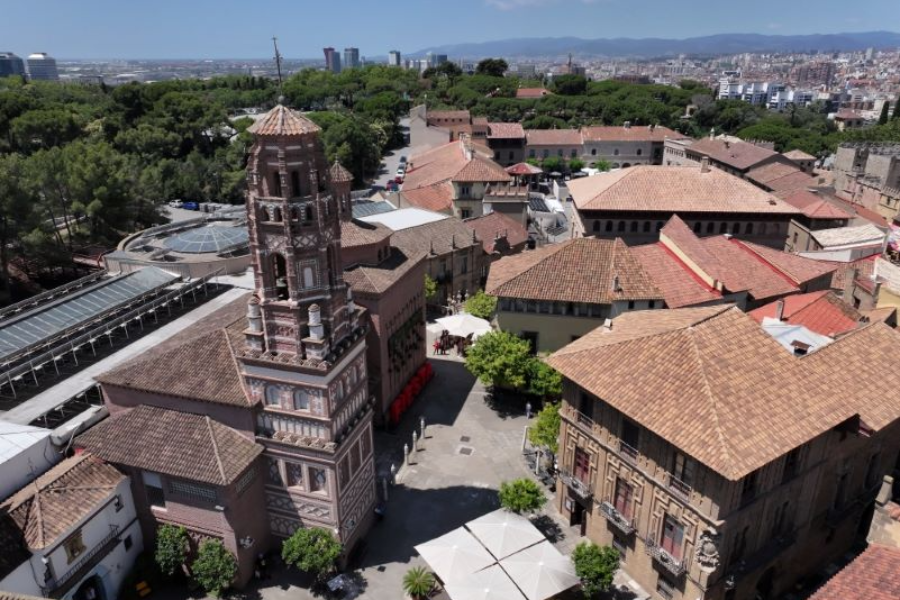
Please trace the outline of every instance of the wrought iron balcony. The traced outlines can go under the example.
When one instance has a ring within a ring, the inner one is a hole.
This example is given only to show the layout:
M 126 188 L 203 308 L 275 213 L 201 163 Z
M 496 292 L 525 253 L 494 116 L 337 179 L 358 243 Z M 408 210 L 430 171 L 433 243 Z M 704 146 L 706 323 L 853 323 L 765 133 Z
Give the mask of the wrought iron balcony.
M 665 479 L 668 488 L 679 496 L 686 500 L 691 500 L 692 488 L 690 485 L 679 479 L 670 473 L 666 473 Z
M 576 495 L 585 500 L 589 500 L 592 495 L 592 488 L 591 484 L 582 481 L 565 468 L 561 468 L 559 473 L 560 478 L 566 486 L 570 488 Z
M 627 518 L 610 503 L 606 501 L 602 501 L 599 505 L 600 510 L 611 524 L 615 527 L 622 533 L 627 536 L 632 534 L 635 530 L 633 522 Z
M 674 577 L 679 577 L 685 573 L 686 569 L 684 563 L 674 557 L 649 537 L 644 540 L 647 554 L 651 556 L 658 567 L 661 568 Z
M 627 461 L 631 463 L 636 464 L 639 456 L 639 451 L 635 448 L 629 445 L 623 441 L 619 439 L 619 449 L 621 457 Z
M 53 598 L 61 598 L 73 584 L 79 581 L 119 543 L 118 535 L 119 529 L 117 525 L 111 525 L 109 533 L 88 552 L 87 552 L 67 571 L 61 577 L 54 579 L 49 579 L 41 589 L 44 595 Z

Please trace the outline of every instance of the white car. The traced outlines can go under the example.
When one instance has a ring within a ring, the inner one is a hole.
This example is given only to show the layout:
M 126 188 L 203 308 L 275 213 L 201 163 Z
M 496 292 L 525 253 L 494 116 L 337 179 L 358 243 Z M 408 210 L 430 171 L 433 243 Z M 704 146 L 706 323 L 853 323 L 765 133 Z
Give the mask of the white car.
M 182 208 L 184 203 L 180 200 L 173 200 L 168 203 L 170 207 L 175 208 Z

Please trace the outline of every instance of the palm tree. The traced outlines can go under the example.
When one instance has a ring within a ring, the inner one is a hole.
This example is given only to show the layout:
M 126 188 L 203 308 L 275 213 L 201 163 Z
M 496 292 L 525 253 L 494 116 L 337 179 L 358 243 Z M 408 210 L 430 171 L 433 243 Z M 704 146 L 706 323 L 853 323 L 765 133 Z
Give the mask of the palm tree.
M 410 569 L 405 575 L 403 579 L 403 589 L 406 594 L 414 600 L 421 600 L 427 597 L 434 587 L 435 583 L 435 579 L 432 573 L 428 572 L 425 568 L 420 566 Z

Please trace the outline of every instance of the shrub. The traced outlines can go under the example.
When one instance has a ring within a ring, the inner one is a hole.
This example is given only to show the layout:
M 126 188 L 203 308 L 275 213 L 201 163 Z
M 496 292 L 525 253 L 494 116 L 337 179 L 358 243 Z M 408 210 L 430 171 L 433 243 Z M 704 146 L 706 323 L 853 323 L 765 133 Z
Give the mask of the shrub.
M 320 579 L 332 571 L 343 549 L 341 544 L 330 531 L 322 528 L 300 528 L 282 544 L 282 557 L 286 564 L 294 566 L 300 570 L 314 575 Z
M 235 557 L 229 552 L 219 540 L 211 539 L 203 542 L 200 546 L 198 555 L 192 565 L 192 572 L 195 580 L 204 590 L 218 598 L 230 587 L 237 572 L 237 565 Z
M 583 592 L 588 599 L 608 590 L 612 583 L 615 574 L 619 567 L 620 554 L 614 549 L 607 546 L 602 547 L 590 542 L 581 542 L 577 546 L 571 556 L 577 576 L 581 579 Z
M 435 577 L 422 566 L 411 568 L 405 575 L 403 579 L 403 591 L 412 598 L 418 600 L 427 597 L 429 593 L 433 590 L 435 583 Z
M 541 488 L 530 478 L 521 478 L 501 483 L 499 492 L 500 504 L 505 509 L 519 514 L 524 513 L 534 512 L 542 508 L 547 500 Z
M 189 545 L 187 533 L 184 527 L 178 527 L 170 525 L 163 525 L 157 530 L 156 548 L 154 556 L 155 561 L 163 574 L 170 577 L 176 574 L 186 562 Z

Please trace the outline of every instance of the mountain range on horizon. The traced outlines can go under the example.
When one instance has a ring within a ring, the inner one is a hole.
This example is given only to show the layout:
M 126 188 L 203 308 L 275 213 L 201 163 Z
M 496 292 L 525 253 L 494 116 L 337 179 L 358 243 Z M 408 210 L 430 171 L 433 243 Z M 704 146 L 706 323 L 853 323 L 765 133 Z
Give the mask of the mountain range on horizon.
M 801 35 L 721 34 L 681 39 L 649 38 L 606 38 L 588 39 L 572 37 L 520 38 L 472 43 L 447 44 L 423 49 L 409 56 L 423 56 L 427 53 L 446 54 L 455 58 L 515 57 L 539 57 L 562 56 L 571 53 L 577 57 L 650 58 L 686 55 L 716 55 L 752 52 L 796 52 L 813 51 L 826 52 L 864 50 L 870 47 L 878 49 L 900 47 L 900 33 L 883 31 Z

